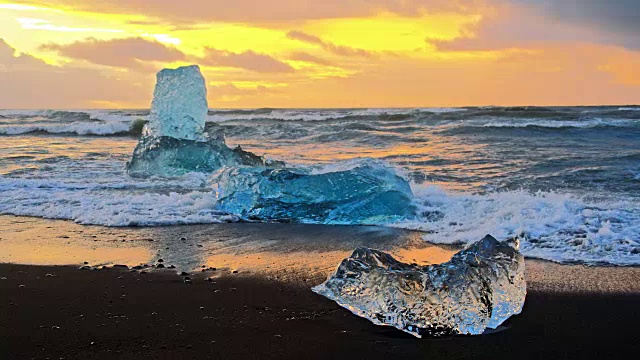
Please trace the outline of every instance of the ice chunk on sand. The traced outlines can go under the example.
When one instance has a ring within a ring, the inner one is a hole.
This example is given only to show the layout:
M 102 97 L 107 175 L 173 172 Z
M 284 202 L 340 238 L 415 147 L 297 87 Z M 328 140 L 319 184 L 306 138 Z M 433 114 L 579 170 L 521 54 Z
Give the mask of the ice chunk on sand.
M 159 137 L 163 136 L 187 140 L 204 140 L 205 123 L 208 111 L 207 94 L 205 81 L 197 64 L 173 69 L 163 69 L 157 75 L 157 80 L 154 92 L 147 132 L 146 136 Z
M 393 169 L 382 165 L 378 162 L 369 160 L 359 162 L 352 167 L 324 173 L 310 173 L 302 169 L 285 168 L 281 169 L 263 168 L 227 168 L 212 177 L 212 182 L 217 184 L 218 196 L 217 209 L 244 217 L 265 220 L 274 220 L 309 223 L 340 224 L 376 224 L 404 219 L 413 216 L 415 210 L 412 204 L 413 196 L 408 182 L 396 174 Z
M 423 335 L 482 334 L 486 328 L 496 328 L 512 315 L 521 313 L 526 295 L 525 264 L 516 242 L 500 242 L 489 235 L 455 255 L 449 262 L 437 265 L 423 266 L 398 262 L 391 256 L 383 252 L 360 247 L 348 258 L 344 260 L 326 282 L 313 288 L 313 291 L 335 301 L 355 314 L 368 319 L 376 324 L 392 326 L 419 337 Z
M 157 80 L 149 123 L 146 127 L 140 140 L 134 151 L 132 159 L 127 165 L 127 171 L 131 176 L 142 177 L 155 175 L 169 177 L 180 176 L 190 172 L 212 172 L 222 167 L 243 165 L 280 167 L 282 164 L 275 162 L 268 164 L 262 158 L 240 148 L 230 149 L 225 143 L 223 135 L 219 129 L 205 132 L 205 122 L 208 110 L 205 82 L 197 65 L 164 70 L 158 73 Z

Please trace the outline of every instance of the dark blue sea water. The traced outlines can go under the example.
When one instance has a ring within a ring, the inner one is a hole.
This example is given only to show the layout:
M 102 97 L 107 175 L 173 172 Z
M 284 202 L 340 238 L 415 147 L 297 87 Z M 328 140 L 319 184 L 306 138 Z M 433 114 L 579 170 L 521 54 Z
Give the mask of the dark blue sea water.
M 229 144 L 294 165 L 336 168 L 345 167 L 355 158 L 372 158 L 392 164 L 411 181 L 420 213 L 418 218 L 389 225 L 424 231 L 424 240 L 439 243 L 466 243 L 478 240 L 488 233 L 500 238 L 521 235 L 524 255 L 562 262 L 602 263 L 624 265 L 640 265 L 640 106 L 613 107 L 493 107 L 410 109 L 333 109 L 311 110 L 285 109 L 221 110 L 209 111 L 209 126 L 222 126 Z M 0 116 L 0 213 L 75 220 L 79 223 L 112 226 L 142 225 L 149 226 L 237 221 L 237 217 L 212 210 L 217 199 L 204 174 L 193 174 L 173 179 L 132 179 L 125 174 L 124 167 L 137 141 L 133 128 L 148 117 L 148 110 L 128 110 L 28 111 L 2 110 Z

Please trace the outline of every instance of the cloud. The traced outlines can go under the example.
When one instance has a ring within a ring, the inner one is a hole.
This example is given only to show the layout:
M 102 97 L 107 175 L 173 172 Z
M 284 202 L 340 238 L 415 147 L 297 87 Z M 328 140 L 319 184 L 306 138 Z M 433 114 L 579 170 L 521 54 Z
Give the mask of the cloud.
M 334 64 L 333 63 L 329 61 L 304 52 L 293 52 L 289 57 L 291 60 L 317 64 L 319 65 L 328 66 L 334 66 Z
M 282 94 L 281 90 L 261 85 L 249 88 L 241 88 L 232 83 L 227 83 L 208 87 L 208 96 L 214 103 L 225 105 L 236 103 L 240 101 L 252 101 L 265 103 L 265 98 L 283 95 Z
M 533 0 L 509 0 L 516 4 L 521 4 L 536 9 L 541 10 L 551 17 L 563 21 L 591 25 L 618 32 L 636 34 L 640 33 L 640 2 L 636 0 L 609 0 L 605 2 L 601 0 L 577 0 L 567 1 Z
M 44 50 L 54 51 L 65 57 L 84 60 L 95 64 L 134 69 L 146 69 L 145 62 L 173 62 L 185 59 L 185 55 L 177 49 L 165 45 L 156 41 L 146 40 L 142 38 L 128 38 L 109 40 L 100 40 L 93 38 L 65 45 L 53 44 L 48 44 L 41 47 Z
M 621 46 L 632 49 L 640 49 L 640 39 L 637 35 L 640 31 L 640 1 L 615 0 L 605 5 L 598 1 L 592 0 L 555 1 L 539 0 L 496 0 L 490 12 L 479 22 L 467 27 L 462 37 L 449 41 L 438 40 L 427 38 L 427 42 L 436 45 L 440 50 L 451 51 L 496 50 L 511 48 L 539 48 L 546 45 L 566 45 L 580 43 L 586 43 Z
M 325 41 L 320 38 L 316 36 L 305 33 L 301 31 L 291 31 L 287 33 L 287 38 L 319 46 L 327 51 L 337 55 L 349 57 L 361 57 L 370 58 L 374 57 L 374 54 L 365 50 L 345 46 L 341 46 Z
M 321 0 L 217 0 L 154 0 L 152 5 L 149 0 L 29 0 L 25 3 L 56 8 L 65 8 L 83 11 L 102 13 L 144 15 L 170 21 L 185 23 L 198 23 L 216 21 L 241 22 L 273 22 L 335 18 L 361 17 L 374 15 L 383 12 L 390 12 L 409 15 L 416 15 L 424 11 L 463 11 L 481 0 Z
M 237 53 L 210 48 L 206 48 L 205 56 L 199 60 L 202 65 L 216 66 L 238 68 L 249 70 L 261 73 L 287 73 L 294 72 L 295 69 L 286 63 L 264 54 L 260 54 L 253 51 L 248 51 Z
M 153 84 L 153 76 L 139 78 L 139 74 L 132 78 L 107 73 L 93 69 L 49 65 L 39 59 L 28 54 L 17 55 L 14 48 L 0 38 L 0 104 L 0 108 L 84 108 L 93 107 L 100 102 L 115 102 L 137 106 L 143 106 L 148 103 L 150 94 L 148 90 Z
M 4 39 L 0 38 L 0 66 L 1 64 L 0 72 L 27 70 L 35 69 L 48 66 L 43 61 L 27 54 L 22 54 L 16 55 L 16 50 L 7 43 Z

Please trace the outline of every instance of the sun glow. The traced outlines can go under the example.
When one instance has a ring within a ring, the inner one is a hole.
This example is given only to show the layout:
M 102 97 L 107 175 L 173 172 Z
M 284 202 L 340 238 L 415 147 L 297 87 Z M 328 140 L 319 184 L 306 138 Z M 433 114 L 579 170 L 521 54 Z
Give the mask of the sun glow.
M 344 15 L 337 7 L 317 14 L 302 6 L 288 9 L 289 1 L 279 0 L 273 6 L 284 6 L 275 18 L 266 20 L 260 9 L 247 8 L 245 12 L 221 11 L 219 2 L 189 0 L 201 6 L 191 22 L 173 4 L 158 2 L 147 9 L 119 0 L 109 2 L 36 0 L 17 3 L 0 3 L 1 52 L 12 54 L 0 62 L 4 74 L 12 73 L 13 69 L 30 69 L 42 73 L 83 71 L 100 83 L 105 97 L 85 102 L 86 106 L 105 104 L 111 107 L 148 103 L 151 88 L 123 101 L 119 98 L 122 91 L 105 83 L 103 79 L 119 79 L 121 86 L 134 83 L 144 87 L 151 87 L 154 74 L 159 68 L 198 63 L 212 83 L 211 100 L 223 107 L 247 107 L 422 106 L 551 104 L 610 103 L 630 103 L 638 100 L 640 57 L 637 50 L 612 44 L 591 43 L 582 37 L 595 34 L 599 30 L 547 22 L 545 28 L 538 27 L 544 14 L 535 13 L 534 7 L 522 7 L 489 0 L 476 7 L 430 6 L 420 10 L 377 6 L 360 10 L 364 4 L 344 6 Z M 55 68 L 35 68 L 35 61 L 13 66 L 7 59 L 38 59 Z M 60 108 L 78 102 L 60 98 Z M 610 36 L 611 32 L 601 32 L 594 40 Z M 37 107 L 36 101 L 22 105 Z M 575 88 L 590 90 L 576 93 Z

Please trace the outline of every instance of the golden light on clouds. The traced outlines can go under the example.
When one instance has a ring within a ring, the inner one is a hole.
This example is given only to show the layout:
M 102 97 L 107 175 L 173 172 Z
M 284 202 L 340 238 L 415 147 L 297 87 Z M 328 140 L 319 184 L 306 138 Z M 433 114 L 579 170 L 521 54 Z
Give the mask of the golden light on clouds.
M 634 43 L 633 28 L 628 32 L 600 25 L 581 12 L 563 21 L 551 15 L 554 6 L 532 6 L 525 0 L 448 1 L 424 0 L 399 1 L 392 0 L 341 2 L 336 1 L 316 2 L 285 0 L 271 0 L 272 18 L 265 15 L 265 2 L 241 0 L 231 5 L 223 1 L 186 0 L 183 7 L 166 0 L 143 4 L 139 1 L 112 0 L 107 2 L 62 0 L 58 1 L 37 0 L 18 3 L 0 2 L 0 64 L 3 83 L 27 81 L 34 90 L 33 97 L 5 96 L 0 107 L 99 107 L 148 106 L 155 72 L 161 68 L 194 63 L 200 64 L 208 80 L 211 105 L 217 107 L 372 107 L 544 104 L 640 103 L 640 43 Z M 90 97 L 45 91 L 58 76 L 78 79 L 79 83 L 100 88 Z

